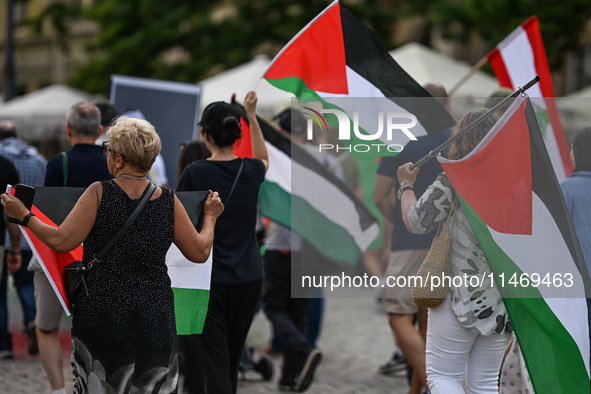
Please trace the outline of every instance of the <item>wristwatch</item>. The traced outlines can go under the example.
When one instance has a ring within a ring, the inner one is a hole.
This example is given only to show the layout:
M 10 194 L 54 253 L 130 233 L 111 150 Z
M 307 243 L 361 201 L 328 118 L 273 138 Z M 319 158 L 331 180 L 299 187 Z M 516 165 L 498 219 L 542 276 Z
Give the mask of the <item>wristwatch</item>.
M 23 218 L 21 225 L 22 223 L 22 226 L 27 227 L 29 221 L 31 217 L 37 216 L 30 212 Z
M 408 190 L 413 190 L 413 187 L 411 186 L 403 186 L 405 187 L 401 187 L 398 189 L 397 196 L 398 200 L 401 200 L 401 194 Z

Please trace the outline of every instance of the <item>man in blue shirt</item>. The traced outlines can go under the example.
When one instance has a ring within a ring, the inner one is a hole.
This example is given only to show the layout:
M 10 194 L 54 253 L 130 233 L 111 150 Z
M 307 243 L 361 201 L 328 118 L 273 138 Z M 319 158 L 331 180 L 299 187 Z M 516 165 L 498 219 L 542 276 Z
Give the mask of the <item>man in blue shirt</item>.
M 107 166 L 106 158 L 102 153 L 102 146 L 95 145 L 95 141 L 102 132 L 102 127 L 100 123 L 101 114 L 94 104 L 87 102 L 80 102 L 73 105 L 68 112 L 66 122 L 67 139 L 72 146 L 70 151 L 55 156 L 48 162 L 45 180 L 45 186 L 87 187 L 97 181 L 112 179 Z M 36 322 L 40 353 L 43 366 L 48 377 L 54 394 L 65 394 L 61 349 L 59 341 L 59 326 L 62 313 L 62 307 L 42 269 L 36 269 L 35 274 L 35 279 L 37 314 Z
M 33 272 L 26 270 L 32 255 L 31 250 L 24 237 L 10 237 L 6 236 L 6 242 L 5 261 L 19 259 L 17 263 L 11 267 L 11 272 L 22 306 L 24 323 L 29 339 L 28 350 L 30 354 L 38 354 L 34 322 L 36 311 L 34 299 L 34 287 Z M 18 173 L 19 181 L 24 184 L 32 186 L 42 186 L 45 173 L 46 160 L 36 149 L 18 138 L 14 124 L 9 121 L 2 121 L 0 125 L 0 155 L 11 161 Z M 8 271 L 6 266 L 0 273 L 0 358 L 12 358 L 12 339 L 8 329 L 7 292 L 7 283 Z M 20 244 L 10 241 L 20 239 Z M 4 236 L 3 232 L 0 236 Z

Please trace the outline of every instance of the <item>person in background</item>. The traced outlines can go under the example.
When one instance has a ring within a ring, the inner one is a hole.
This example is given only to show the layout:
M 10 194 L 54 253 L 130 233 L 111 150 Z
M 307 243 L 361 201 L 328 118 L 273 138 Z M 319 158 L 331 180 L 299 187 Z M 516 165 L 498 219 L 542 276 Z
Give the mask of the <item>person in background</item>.
M 303 392 L 309 387 L 322 357 L 321 351 L 307 341 L 306 335 L 308 328 L 308 310 L 310 303 L 310 298 L 292 298 L 292 270 L 301 270 L 301 257 L 302 239 L 292 231 L 272 221 L 269 224 L 265 246 L 264 268 L 265 276 L 262 301 L 265 313 L 273 325 L 275 333 L 282 339 L 284 346 L 282 376 L 279 383 L 279 390 Z M 304 136 L 306 129 L 306 121 L 301 112 L 288 108 L 276 117 L 279 131 L 294 141 L 299 144 Z
M 502 359 L 513 329 L 498 289 L 488 283 L 483 283 L 479 286 L 450 286 L 448 294 L 440 306 L 429 309 L 427 329 L 426 354 L 427 381 L 432 394 L 464 394 L 464 377 L 466 376 L 467 393 L 480 394 L 495 394 L 499 392 L 498 380 Z M 435 230 L 440 223 L 447 223 L 447 227 L 441 231 L 453 232 L 453 240 L 450 277 L 464 276 L 468 285 L 473 277 L 489 273 L 490 269 L 461 204 L 456 202 L 457 195 L 445 173 L 439 174 L 437 178 L 417 200 L 415 192 L 418 173 L 422 172 L 425 166 L 409 171 L 413 163 L 409 162 L 398 167 L 397 175 L 400 185 L 405 185 L 400 191 L 400 203 L 404 225 L 411 234 L 422 234 Z M 493 114 L 480 123 L 450 146 L 446 156 L 449 160 L 460 160 L 470 153 L 487 134 L 498 120 L 497 114 Z M 481 108 L 468 111 L 455 127 L 454 133 L 458 133 L 488 111 Z M 453 218 L 446 222 L 451 212 L 454 199 L 457 205 Z M 476 316 L 474 311 L 487 311 Z
M 173 242 L 189 261 L 204 263 L 209 256 L 213 241 L 215 222 L 224 209 L 217 192 L 210 191 L 204 205 L 202 232 L 197 232 L 178 198 L 168 188 L 156 188 L 132 225 L 99 262 L 94 257 L 118 231 L 137 206 L 139 199 L 151 184 L 146 175 L 160 150 L 161 142 L 152 125 L 148 121 L 121 117 L 109 131 L 102 151 L 107 157 L 108 169 L 115 179 L 94 183 L 88 187 L 59 228 L 49 226 L 31 214 L 17 198 L 5 194 L 1 196 L 7 214 L 22 221 L 36 237 L 57 252 L 68 252 L 83 244 L 83 261 L 87 264 L 94 262 L 85 275 L 87 291 L 79 291 L 73 298 L 72 361 L 75 393 L 101 394 L 106 393 L 176 393 L 178 382 L 177 344 L 173 294 L 164 257 Z
M 179 361 L 181 361 L 181 354 L 184 361 L 179 363 L 180 371 L 184 376 L 184 389 L 187 394 L 205 394 L 205 377 L 202 363 L 199 354 L 196 335 L 178 335 L 179 345 Z M 180 179 L 183 172 L 187 166 L 195 162 L 211 157 L 211 153 L 208 149 L 205 142 L 200 140 L 192 140 L 181 145 L 181 151 L 178 162 L 177 170 L 178 172 L 177 179 Z
M 16 224 L 5 221 L 3 206 L 0 210 L 0 242 L 0 275 L 3 276 L 17 272 L 22 263 L 20 253 L 8 253 L 5 260 L 4 245 L 5 241 L 4 236 L 7 227 L 11 245 L 20 245 L 20 241 L 21 233 Z M 0 190 L 6 190 L 7 185 L 15 185 L 19 183 L 19 179 L 17 171 L 12 162 L 0 155 Z M 14 357 L 11 349 L 0 350 L 0 359 L 10 359 Z M 0 322 L 0 327 L 8 327 L 7 314 L 7 310 L 3 309 L 1 311 L 2 320 Z M 0 304 L 0 308 L 5 308 L 7 303 Z M 2 295 L 6 293 L 6 289 L 3 289 Z M 3 280 L 2 286 L 6 286 Z
M 588 272 L 591 272 L 591 204 L 589 200 L 591 193 L 591 127 L 586 127 L 579 131 L 573 139 L 571 150 L 571 159 L 575 167 L 573 173 L 566 179 L 561 182 L 562 191 L 577 233 Z
M 73 105 L 69 110 L 66 117 L 66 131 L 68 141 L 72 147 L 69 151 L 57 155 L 48 162 L 44 185 L 54 187 L 76 187 L 87 188 L 94 182 L 112 179 L 107 163 L 106 157 L 102 153 L 102 148 L 94 143 L 103 130 L 100 124 L 101 115 L 97 107 L 89 102 L 80 102 Z M 59 337 L 60 320 L 63 313 L 62 307 L 50 283 L 42 269 L 37 262 L 35 272 L 35 298 L 37 309 L 36 325 L 41 360 L 54 394 L 65 393 L 62 353 Z
M 96 140 L 94 144 L 101 145 L 106 139 L 106 133 L 112 124 L 115 119 L 120 115 L 114 106 L 110 101 L 102 99 L 98 99 L 92 102 L 99 109 L 101 116 L 100 123 L 102 127 L 102 132 Z
M 207 147 L 206 142 L 199 140 L 191 140 L 191 141 L 181 144 L 181 151 L 178 162 L 177 169 L 177 176 L 180 181 L 183 172 L 187 166 L 197 161 L 204 160 L 210 158 L 212 154 Z
M 410 141 L 397 157 L 383 157 L 379 165 L 374 190 L 374 202 L 385 218 L 393 224 L 393 229 L 391 234 L 390 255 L 386 276 L 415 276 L 428 252 L 436 233 L 432 231 L 421 235 L 414 235 L 407 230 L 403 222 L 403 214 L 397 200 L 391 198 L 392 190 L 397 190 L 401 185 L 397 182 L 396 173 L 399 166 L 409 161 L 418 161 L 447 140 L 451 134 L 451 130 L 445 130 L 419 137 L 416 141 Z M 387 287 L 385 292 L 386 310 L 389 316 L 389 324 L 398 345 L 403 354 L 395 352 L 391 360 L 379 368 L 380 373 L 389 374 L 397 370 L 407 361 L 413 369 L 410 394 L 420 394 L 426 384 L 425 349 L 427 317 L 427 310 L 416 306 L 411 299 L 411 287 Z M 421 169 L 420 174 L 414 182 L 414 189 L 421 195 L 443 170 L 438 160 L 430 160 Z M 442 85 L 437 83 L 429 83 L 423 87 L 447 109 L 449 108 L 447 93 Z M 415 314 L 419 325 L 419 332 L 414 327 Z
M 34 273 L 27 269 L 32 256 L 32 251 L 24 237 L 20 237 L 20 244 L 13 244 L 7 233 L 5 243 L 4 261 L 14 261 L 12 276 L 20 299 L 23 312 L 23 321 L 28 338 L 28 354 L 38 354 L 38 348 L 35 324 L 36 309 L 35 304 L 35 296 Z M 44 181 L 46 162 L 45 158 L 33 147 L 18 138 L 14 124 L 9 121 L 2 121 L 0 125 L 0 155 L 11 161 L 18 173 L 20 182 L 30 186 L 42 186 Z M 4 270 L 0 274 L 0 349 L 6 358 L 12 358 L 12 339 L 8 329 L 7 292 L 7 279 L 8 271 Z M 13 259 L 20 257 L 20 265 Z
M 208 310 L 202 334 L 197 335 L 198 347 L 205 373 L 207 393 L 224 394 L 236 394 L 239 363 L 245 340 L 260 299 L 263 276 L 263 270 L 255 231 L 259 188 L 264 179 L 268 164 L 265 142 L 256 117 L 256 93 L 250 90 L 245 99 L 245 108 L 250 127 L 253 158 L 240 158 L 233 154 L 233 143 L 241 137 L 240 114 L 234 106 L 224 102 L 214 102 L 204 109 L 199 127 L 212 154 L 211 158 L 188 165 L 180 178 L 177 191 L 219 190 L 222 201 L 227 201 L 224 213 L 217 222 L 213 247 L 213 262 Z

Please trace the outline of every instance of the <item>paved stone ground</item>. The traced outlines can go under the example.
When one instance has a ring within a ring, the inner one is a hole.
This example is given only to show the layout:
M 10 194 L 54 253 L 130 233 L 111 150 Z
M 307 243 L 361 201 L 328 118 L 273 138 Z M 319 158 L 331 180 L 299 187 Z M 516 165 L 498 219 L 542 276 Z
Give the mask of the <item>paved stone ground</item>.
M 325 356 L 317 371 L 316 380 L 308 392 L 312 394 L 354 394 L 361 393 L 384 394 L 403 394 L 407 392 L 408 386 L 405 376 L 390 377 L 377 374 L 377 368 L 391 356 L 394 347 L 392 338 L 383 309 L 377 305 L 370 291 L 363 293 L 367 298 L 330 298 L 326 300 L 324 320 L 319 344 Z M 0 393 L 49 394 L 51 390 L 45 376 L 38 356 L 29 356 L 26 352 L 26 337 L 19 326 L 21 319 L 16 294 L 12 289 L 9 294 L 9 316 L 15 343 L 15 360 L 0 361 Z M 275 368 L 274 379 L 269 382 L 262 381 L 262 377 L 253 371 L 247 372 L 239 383 L 238 394 L 278 393 L 277 382 L 279 378 L 280 358 L 272 358 Z M 258 360 L 267 344 L 270 336 L 270 325 L 261 312 L 256 317 L 246 343 L 255 349 L 254 359 Z M 64 351 L 64 370 L 66 378 L 66 388 L 69 394 L 72 389 L 68 342 L 70 321 L 62 318 L 62 347 Z M 339 296 L 348 296 L 348 293 L 340 293 Z

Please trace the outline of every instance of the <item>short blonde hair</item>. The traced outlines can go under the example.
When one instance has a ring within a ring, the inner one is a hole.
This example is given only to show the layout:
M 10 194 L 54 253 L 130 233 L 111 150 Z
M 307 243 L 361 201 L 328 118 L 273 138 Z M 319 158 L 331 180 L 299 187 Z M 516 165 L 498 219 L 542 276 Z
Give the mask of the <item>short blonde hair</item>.
M 149 171 L 161 149 L 161 141 L 152 124 L 149 121 L 123 116 L 116 119 L 115 123 L 109 129 L 106 134 L 108 139 L 109 147 L 112 155 L 121 154 L 129 164 L 139 169 Z

